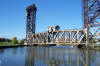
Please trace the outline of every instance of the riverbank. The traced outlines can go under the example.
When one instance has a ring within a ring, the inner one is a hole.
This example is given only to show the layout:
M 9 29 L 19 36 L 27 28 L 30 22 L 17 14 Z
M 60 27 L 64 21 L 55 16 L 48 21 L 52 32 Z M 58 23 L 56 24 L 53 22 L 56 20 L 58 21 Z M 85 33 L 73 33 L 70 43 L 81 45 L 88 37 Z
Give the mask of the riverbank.
M 35 44 L 37 45 L 25 45 L 21 44 L 23 45 L 18 44 L 14 44 L 11 42 L 0 42 L 0 48 L 14 48 L 27 46 L 36 46 L 41 47 L 39 46 L 46 47 L 54 46 L 59 47 L 69 47 L 64 45 L 58 46 L 54 45 L 56 44 L 46 45 L 48 44 L 39 45 Z M 77 47 L 76 45 L 75 47 L 79 48 L 80 49 L 89 49 L 96 50 L 100 50 L 100 46 L 89 47 L 85 46 L 78 45 Z M 74 46 L 72 46 L 70 47 L 73 47 L 74 49 Z
M 8 46 L 13 45 L 12 42 L 0 42 L 0 46 Z
M 0 42 L 0 48 L 10 48 L 19 47 L 23 47 L 25 45 L 15 44 L 11 43 L 13 42 Z
M 14 48 L 21 47 L 25 47 L 23 46 L 0 46 L 0 48 Z

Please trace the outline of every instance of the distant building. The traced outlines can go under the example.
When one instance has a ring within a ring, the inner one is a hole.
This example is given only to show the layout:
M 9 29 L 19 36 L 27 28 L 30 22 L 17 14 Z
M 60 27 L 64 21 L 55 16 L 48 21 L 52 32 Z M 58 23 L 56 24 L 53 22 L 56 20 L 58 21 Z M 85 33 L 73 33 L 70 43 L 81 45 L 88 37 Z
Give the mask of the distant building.
M 61 29 L 60 28 L 57 24 L 57 26 L 49 26 L 47 30 L 49 32 L 57 31 Z
M 10 42 L 12 40 L 5 38 L 0 38 L 0 42 L 6 42 L 6 41 Z
M 0 38 L 0 42 L 3 42 L 7 40 L 4 38 Z

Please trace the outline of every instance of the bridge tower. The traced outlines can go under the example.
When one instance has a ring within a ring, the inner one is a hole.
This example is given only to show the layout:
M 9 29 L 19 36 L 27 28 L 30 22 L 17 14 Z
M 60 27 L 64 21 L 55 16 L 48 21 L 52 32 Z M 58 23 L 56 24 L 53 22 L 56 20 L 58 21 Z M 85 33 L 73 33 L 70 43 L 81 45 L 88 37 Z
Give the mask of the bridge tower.
M 36 13 L 37 9 L 35 5 L 36 4 L 32 4 L 32 5 L 27 7 L 26 10 L 27 13 L 26 14 L 27 19 L 26 26 L 26 41 L 29 45 L 31 39 L 31 35 L 34 34 L 35 34 L 35 30 L 36 22 Z
M 82 16 L 83 20 L 83 24 L 84 22 L 83 27 L 85 29 L 87 29 L 87 34 L 86 32 L 87 36 L 86 34 L 87 44 L 88 46 L 89 42 L 89 38 L 90 36 L 98 38 L 98 36 L 100 36 L 100 0 L 82 0 L 82 12 L 83 10 L 82 14 L 83 18 Z M 99 38 L 100 38 L 100 37 L 99 37 Z

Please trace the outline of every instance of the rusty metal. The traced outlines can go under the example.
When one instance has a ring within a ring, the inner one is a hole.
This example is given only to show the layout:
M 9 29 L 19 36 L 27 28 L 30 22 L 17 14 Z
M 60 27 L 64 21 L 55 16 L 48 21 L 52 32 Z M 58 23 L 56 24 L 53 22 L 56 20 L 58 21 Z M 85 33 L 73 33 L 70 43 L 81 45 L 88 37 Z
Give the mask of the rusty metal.
M 35 34 L 30 35 L 32 36 L 31 40 L 31 44 L 50 44 L 63 45 L 75 45 L 82 44 L 86 44 L 86 38 L 85 40 L 86 34 L 86 30 L 62 30 L 64 31 L 59 30 L 59 31 L 50 32 L 46 32 Z
M 100 0 L 82 0 L 83 2 L 83 6 L 82 4 L 83 8 L 83 18 L 84 28 L 88 28 L 86 27 L 89 26 L 93 27 L 98 25 L 99 27 L 100 25 L 100 21 L 98 21 L 100 18 Z
M 36 13 L 37 9 L 35 5 L 36 4 L 32 4 L 32 5 L 27 7 L 26 9 L 27 13 L 26 14 L 27 19 L 26 30 L 26 39 L 27 43 L 29 43 L 31 35 L 31 34 L 35 34 L 35 30 L 36 28 L 35 27 L 36 23 L 35 25 L 36 19 Z
M 96 36 L 100 36 L 100 32 L 99 32 L 100 31 L 99 28 L 100 28 L 100 0 L 82 0 L 82 6 L 84 7 L 82 8 L 83 10 L 82 11 L 83 11 L 82 17 L 83 16 L 83 23 L 85 24 L 83 26 L 84 26 L 84 29 L 87 29 L 87 33 L 86 34 L 87 45 L 89 44 L 89 36 L 93 36 L 94 37 L 94 36 L 96 37 Z M 94 30 L 93 29 L 94 28 Z M 99 32 L 99 33 L 98 32 Z
M 87 28 L 87 43 L 89 43 L 89 36 L 92 35 L 94 36 L 95 34 L 95 36 L 98 35 L 100 36 L 100 33 L 97 34 L 98 31 L 99 33 L 100 23 L 100 0 L 82 0 L 82 4 L 83 8 L 82 7 L 83 11 L 83 16 L 82 14 L 83 18 L 83 21 L 84 25 L 83 25 L 86 30 Z M 92 30 L 93 27 L 95 30 Z

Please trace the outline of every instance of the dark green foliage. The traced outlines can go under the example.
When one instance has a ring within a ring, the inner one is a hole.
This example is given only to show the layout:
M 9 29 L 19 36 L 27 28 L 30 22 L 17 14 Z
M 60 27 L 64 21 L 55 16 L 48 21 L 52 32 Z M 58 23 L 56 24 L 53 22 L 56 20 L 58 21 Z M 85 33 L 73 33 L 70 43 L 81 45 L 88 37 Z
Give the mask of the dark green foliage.
M 19 45 L 23 45 L 25 40 L 26 39 L 22 39 L 21 41 L 20 39 Z
M 7 42 L 11 42 L 11 40 L 10 39 L 6 39 Z
M 92 43 L 96 43 L 96 39 L 94 38 L 92 37 L 94 36 L 90 36 L 89 38 L 89 42 Z
M 7 39 L 7 37 L 4 42 L 0 42 L 0 46 L 22 46 L 24 43 L 25 39 L 20 40 L 19 42 L 16 37 L 15 37 L 11 39 Z
M 7 38 L 0 38 L 0 42 L 11 42 L 11 40 Z
M 18 40 L 17 39 L 13 39 L 11 40 L 13 45 L 18 44 Z

